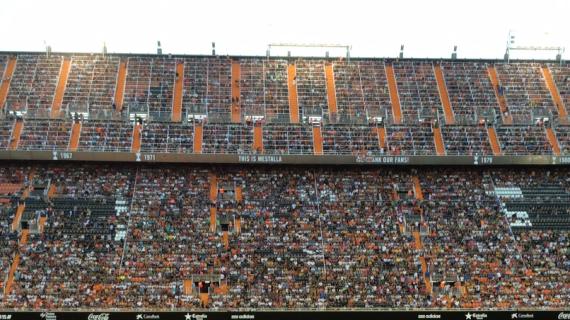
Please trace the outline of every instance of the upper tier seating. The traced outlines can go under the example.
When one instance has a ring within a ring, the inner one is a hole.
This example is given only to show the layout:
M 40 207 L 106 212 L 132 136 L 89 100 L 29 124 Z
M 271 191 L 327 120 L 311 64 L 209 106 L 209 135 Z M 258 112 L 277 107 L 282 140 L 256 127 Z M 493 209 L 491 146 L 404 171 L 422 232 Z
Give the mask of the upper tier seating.
M 75 107 L 81 109 L 88 106 L 90 111 L 94 112 L 107 110 L 108 111 L 112 110 L 119 63 L 119 57 L 95 55 L 97 56 L 73 56 L 71 63 L 71 68 L 63 100 L 63 106 L 69 108 Z
M 504 89 L 504 94 L 506 98 L 509 111 L 515 120 L 525 120 L 530 119 L 530 114 L 533 108 L 542 107 L 550 110 L 553 114 L 557 115 L 557 110 L 554 106 L 552 99 L 540 70 L 540 65 L 536 63 L 515 63 L 513 64 L 496 64 L 499 80 L 501 85 Z
M 12 77 L 6 104 L 13 110 L 23 110 L 27 108 L 28 112 L 40 116 L 46 116 L 51 108 L 61 66 L 63 60 L 62 56 L 53 55 L 49 57 L 42 55 L 21 54 L 17 56 L 16 68 Z
M 12 139 L 18 150 L 67 150 L 72 138 L 72 116 L 64 111 L 90 111 L 79 115 L 83 127 L 76 126 L 73 132 L 79 133 L 78 151 L 138 151 L 138 141 L 132 141 L 134 110 L 146 116 L 142 127 L 141 148 L 144 152 L 194 152 L 194 139 L 204 153 L 253 153 L 254 134 L 252 116 L 262 116 L 257 125 L 262 127 L 263 150 L 254 151 L 269 154 L 320 154 L 320 146 L 313 146 L 312 126 L 322 127 L 323 155 L 371 155 L 384 153 L 390 155 L 436 155 L 431 126 L 439 115 L 445 155 L 491 155 L 490 144 L 485 128 L 495 128 L 503 153 L 507 155 L 548 155 L 554 153 L 544 130 L 533 126 L 540 118 L 554 116 L 549 121 L 563 154 L 568 154 L 567 128 L 558 119 L 559 108 L 555 107 L 541 70 L 544 65 L 549 68 L 564 103 L 569 106 L 570 68 L 564 64 L 544 64 L 521 61 L 506 63 L 501 61 L 421 60 L 352 59 L 336 58 L 331 59 L 206 56 L 179 56 L 74 54 L 68 55 L 71 65 L 63 96 L 62 113 L 49 120 L 64 55 L 23 53 L 15 55 L 16 65 L 10 84 L 5 107 L 0 114 L 0 150 L 9 150 Z M 436 62 L 441 67 L 457 125 L 444 124 L 442 104 L 434 70 Z M 493 66 L 497 69 L 500 95 L 505 95 L 508 110 L 513 116 L 514 124 L 507 127 L 502 123 L 497 100 L 487 68 Z M 290 82 L 296 85 L 301 119 L 299 124 L 290 124 L 289 104 L 288 67 L 290 63 L 296 67 L 296 78 Z M 394 125 L 393 109 L 386 71 L 387 62 L 393 66 L 404 124 Z M 241 122 L 230 125 L 232 98 L 232 63 L 240 66 L 239 99 Z M 171 123 L 175 80 L 183 76 L 182 101 L 182 123 Z M 122 113 L 113 111 L 120 62 L 127 66 Z M 337 112 L 330 116 L 326 70 L 332 66 Z M 205 116 L 203 128 L 197 127 L 202 139 L 194 137 L 194 121 L 185 115 Z M 23 131 L 14 130 L 14 115 L 6 111 L 23 111 Z M 371 125 L 386 129 L 386 138 L 380 138 L 370 130 Z M 0 54 L 0 69 L 5 70 L 9 58 L 8 54 Z M 183 63 L 184 74 L 176 75 L 176 63 Z
M 404 123 L 416 123 L 421 119 L 428 117 L 435 118 L 438 112 L 443 116 L 443 111 L 434 72 L 432 62 L 402 61 L 398 61 L 393 64 L 399 92 L 401 106 L 404 119 Z
M 486 63 L 470 62 L 443 62 L 441 65 L 447 88 L 451 105 L 455 115 L 456 122 L 471 121 L 475 120 L 488 109 L 495 109 L 496 114 L 500 114 L 496 98 L 494 94 L 492 84 L 489 78 Z

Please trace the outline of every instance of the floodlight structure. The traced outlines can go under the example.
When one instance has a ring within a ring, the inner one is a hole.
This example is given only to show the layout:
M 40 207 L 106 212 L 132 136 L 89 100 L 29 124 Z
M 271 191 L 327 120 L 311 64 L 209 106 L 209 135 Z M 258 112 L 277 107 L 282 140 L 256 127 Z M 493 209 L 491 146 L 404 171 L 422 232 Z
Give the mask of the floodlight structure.
M 157 55 L 162 55 L 162 51 L 161 42 L 159 39 L 157 42 Z
M 269 43 L 266 53 L 269 58 L 271 49 L 271 48 L 276 47 L 290 48 L 294 47 L 309 48 L 342 48 L 346 50 L 346 59 L 350 62 L 350 55 L 351 45 L 335 44 L 314 44 L 310 43 L 308 44 L 286 43 Z M 290 51 L 288 51 L 288 57 L 292 56 L 291 55 Z M 326 55 L 328 58 L 328 51 L 326 51 Z
M 508 36 L 505 55 L 504 54 L 504 59 L 508 64 L 510 60 L 510 52 L 513 51 L 556 51 L 556 61 L 562 62 L 562 52 L 563 54 L 566 48 L 559 46 L 530 45 L 515 45 L 516 36 L 514 31 L 510 29 Z
M 48 59 L 51 55 L 52 51 L 51 45 L 48 45 L 46 41 L 44 39 L 43 43 L 46 51 L 46 56 Z

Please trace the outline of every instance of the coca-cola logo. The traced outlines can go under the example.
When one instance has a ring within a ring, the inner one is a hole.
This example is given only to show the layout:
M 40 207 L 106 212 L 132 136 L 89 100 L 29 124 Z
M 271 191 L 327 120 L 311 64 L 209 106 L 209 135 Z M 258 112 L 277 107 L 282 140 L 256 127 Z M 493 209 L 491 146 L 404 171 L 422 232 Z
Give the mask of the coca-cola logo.
M 90 313 L 88 316 L 88 320 L 109 320 L 109 313 L 105 313 L 97 314 Z
M 570 320 L 570 313 L 566 313 L 562 312 L 558 315 L 558 319 L 561 320 Z

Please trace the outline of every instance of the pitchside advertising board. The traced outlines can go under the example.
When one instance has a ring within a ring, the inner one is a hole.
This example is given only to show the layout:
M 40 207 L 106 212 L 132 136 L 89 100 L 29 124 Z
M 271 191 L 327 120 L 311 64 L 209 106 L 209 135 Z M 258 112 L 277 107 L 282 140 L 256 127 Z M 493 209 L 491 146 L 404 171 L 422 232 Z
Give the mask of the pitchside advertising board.
M 321 311 L 305 312 L 196 312 L 0 312 L 0 320 L 134 320 L 281 320 L 344 320 L 348 319 L 353 320 L 434 320 L 540 320 L 570 320 L 570 310 L 564 311 L 471 311 L 429 312 L 412 311 L 399 312 L 387 311 L 369 312 L 353 311 L 325 312 Z

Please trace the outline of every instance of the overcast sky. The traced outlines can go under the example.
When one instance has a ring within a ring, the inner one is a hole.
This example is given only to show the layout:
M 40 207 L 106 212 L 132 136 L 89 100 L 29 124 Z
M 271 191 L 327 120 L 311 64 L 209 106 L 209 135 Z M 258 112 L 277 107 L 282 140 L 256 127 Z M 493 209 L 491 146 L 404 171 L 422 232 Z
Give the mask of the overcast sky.
M 449 57 L 454 45 L 458 45 L 459 58 L 501 58 L 504 54 L 509 30 L 516 30 L 515 44 L 551 45 L 562 46 L 570 50 L 570 0 L 546 0 L 536 1 L 520 0 L 432 1 L 316 0 L 259 1 L 233 0 L 225 1 L 113 0 L 81 1 L 77 0 L 13 0 L 2 1 L 0 13 L 0 51 L 42 51 L 46 41 L 55 51 L 76 52 L 100 52 L 104 41 L 110 52 L 156 53 L 156 41 L 161 40 L 164 53 L 207 54 L 211 53 L 211 42 L 215 40 L 218 54 L 247 55 L 264 55 L 269 43 L 322 43 L 347 44 L 352 46 L 351 56 L 382 57 L 395 57 L 401 44 L 405 44 L 405 57 Z M 290 49 L 294 55 L 311 54 L 324 55 L 325 48 L 314 51 Z M 526 57 L 545 57 L 539 53 L 527 53 Z M 287 49 L 276 50 L 271 54 L 286 54 Z M 331 54 L 342 54 L 342 50 L 331 50 Z M 545 55 L 554 59 L 555 53 L 550 52 Z M 512 57 L 523 57 L 521 53 L 513 53 Z

